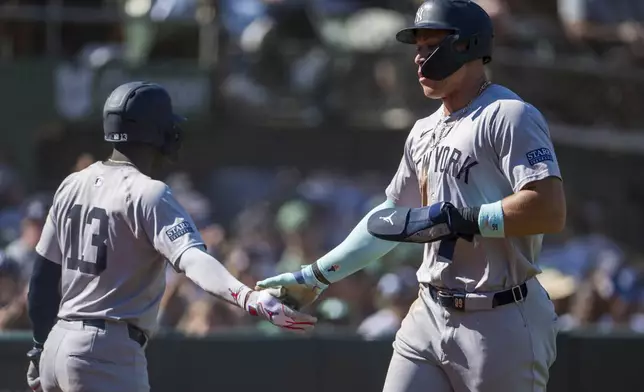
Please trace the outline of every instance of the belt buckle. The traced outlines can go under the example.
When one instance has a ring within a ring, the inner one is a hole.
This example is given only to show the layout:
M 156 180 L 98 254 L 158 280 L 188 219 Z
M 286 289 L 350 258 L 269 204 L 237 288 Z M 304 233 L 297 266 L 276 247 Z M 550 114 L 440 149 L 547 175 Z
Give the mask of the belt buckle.
M 511 289 L 511 290 L 513 297 L 515 303 L 520 302 L 524 300 L 524 298 L 523 294 L 521 290 L 521 286 L 516 286 Z
M 445 292 L 439 290 L 438 294 L 438 298 L 441 299 L 450 300 L 452 306 L 451 307 L 457 310 L 465 310 L 465 298 L 466 298 L 465 294 Z
M 456 293 L 452 295 L 453 297 L 454 308 L 461 311 L 465 309 L 465 302 L 466 294 Z

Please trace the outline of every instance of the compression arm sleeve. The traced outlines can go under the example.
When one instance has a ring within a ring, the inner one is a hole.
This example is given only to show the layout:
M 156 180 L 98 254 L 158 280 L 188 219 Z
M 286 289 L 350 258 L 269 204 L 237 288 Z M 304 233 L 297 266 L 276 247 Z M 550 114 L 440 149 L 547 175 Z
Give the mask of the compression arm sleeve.
M 61 265 L 53 262 L 37 254 L 29 286 L 28 297 L 28 314 L 32 324 L 34 342 L 37 346 L 42 347 L 56 320 L 61 300 L 60 287 L 61 273 Z
M 177 263 L 178 268 L 192 281 L 207 292 L 232 304 L 243 307 L 246 295 L 252 290 L 238 280 L 216 259 L 199 247 L 192 247 L 184 251 Z
M 336 282 L 362 269 L 375 260 L 383 256 L 396 247 L 398 243 L 382 240 L 375 237 L 370 234 L 367 229 L 367 224 L 369 217 L 375 212 L 387 208 L 391 208 L 395 206 L 394 202 L 390 200 L 386 200 L 385 202 L 377 206 L 368 213 L 356 226 L 343 242 L 317 261 L 317 265 L 321 274 L 331 283 Z

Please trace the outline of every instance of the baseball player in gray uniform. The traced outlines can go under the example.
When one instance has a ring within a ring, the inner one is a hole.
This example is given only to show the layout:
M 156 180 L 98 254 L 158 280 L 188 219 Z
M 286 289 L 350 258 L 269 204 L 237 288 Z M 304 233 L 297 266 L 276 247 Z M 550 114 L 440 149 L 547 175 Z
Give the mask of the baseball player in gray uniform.
M 149 390 L 145 349 L 148 339 L 154 334 L 159 304 L 165 289 L 165 266 L 166 261 L 209 293 L 244 309 L 252 315 L 264 317 L 277 326 L 296 331 L 312 329 L 316 319 L 286 307 L 267 291 L 256 292 L 235 279 L 218 261 L 208 254 L 191 218 L 177 202 L 166 184 L 151 178 L 164 161 L 176 159 L 181 142 L 180 118 L 173 114 L 170 96 L 160 85 L 144 82 L 131 82 L 116 88 L 106 101 L 104 108 L 104 139 L 115 144 L 111 159 L 97 163 L 67 177 L 58 188 L 37 248 L 38 257 L 29 290 L 29 314 L 32 320 L 35 346 L 29 353 L 28 383 L 34 390 L 71 392 L 100 391 L 138 392 Z
M 491 60 L 493 31 L 489 16 L 480 6 L 468 0 L 430 0 L 420 6 L 413 26 L 398 33 L 398 41 L 416 46 L 415 62 L 421 87 L 428 98 L 442 100 L 442 105 L 435 113 L 418 121 L 407 138 L 399 167 L 386 191 L 387 200 L 368 214 L 339 246 L 301 271 L 283 274 L 257 283 L 261 288 L 294 283 L 305 285 L 320 293 L 329 285 L 360 269 L 401 242 L 425 243 L 424 260 L 417 274 L 420 286 L 418 299 L 414 302 L 396 335 L 393 354 L 384 387 L 385 392 L 457 391 L 500 392 L 545 391 L 549 376 L 549 369 L 556 357 L 556 314 L 547 294 L 535 278 L 540 271 L 536 264 L 541 248 L 543 233 L 559 232 L 565 226 L 566 206 L 560 172 L 546 122 L 540 112 L 507 88 L 488 82 L 483 65 Z

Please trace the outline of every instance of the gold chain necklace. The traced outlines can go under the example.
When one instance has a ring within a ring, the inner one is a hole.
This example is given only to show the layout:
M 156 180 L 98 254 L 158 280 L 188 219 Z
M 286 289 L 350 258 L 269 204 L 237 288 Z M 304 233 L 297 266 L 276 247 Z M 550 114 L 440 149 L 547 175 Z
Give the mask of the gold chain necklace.
M 111 163 L 124 165 L 131 166 L 136 168 L 136 164 L 135 166 L 132 162 L 126 161 L 124 161 L 114 160 L 110 158 L 109 157 L 107 161 Z

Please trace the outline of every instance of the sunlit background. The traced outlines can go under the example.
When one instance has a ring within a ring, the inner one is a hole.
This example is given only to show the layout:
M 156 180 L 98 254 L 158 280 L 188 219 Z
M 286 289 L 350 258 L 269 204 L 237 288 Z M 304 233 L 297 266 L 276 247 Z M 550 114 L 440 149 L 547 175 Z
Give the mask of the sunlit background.
M 397 168 L 405 138 L 415 120 L 436 110 L 438 102 L 424 99 L 417 82 L 413 48 L 395 42 L 395 32 L 412 22 L 418 0 L 0 0 L 0 222 L 0 360 L 0 391 L 22 391 L 31 328 L 26 311 L 26 292 L 36 245 L 54 190 L 65 176 L 107 156 L 110 147 L 102 142 L 101 107 L 110 90 L 127 80 L 144 79 L 160 83 L 170 91 L 177 111 L 190 119 L 181 164 L 166 175 L 167 183 L 198 224 L 210 252 L 246 284 L 311 263 L 341 241 L 363 215 L 384 199 L 384 188 Z M 637 334 L 644 332 L 644 158 L 644 0 L 477 0 L 493 18 L 496 31 L 496 52 L 488 70 L 491 79 L 512 89 L 543 112 L 549 122 L 565 182 L 569 212 L 567 229 L 559 235 L 546 237 L 539 263 L 544 273 L 539 277 L 555 304 L 563 330 L 558 361 L 553 370 L 552 391 L 604 391 L 611 381 L 641 386 L 643 374 L 637 373 L 635 346 L 644 351 Z M 317 363 L 273 365 L 290 375 L 305 367 L 312 375 L 307 391 L 379 391 L 391 350 L 390 342 L 418 289 L 414 274 L 422 259 L 419 245 L 400 246 L 367 269 L 329 288 L 314 308 L 327 343 L 344 347 L 348 354 L 326 352 Z M 278 330 L 212 298 L 170 268 L 160 316 L 161 333 L 149 350 L 152 391 L 189 391 L 205 385 L 223 391 L 259 390 L 248 377 L 234 378 L 225 358 L 243 361 L 245 356 L 227 354 L 268 335 L 261 347 L 281 344 Z M 320 352 L 320 346 L 288 341 L 289 353 L 302 358 Z M 372 373 L 345 370 L 363 358 Z M 211 362 L 209 374 L 196 374 L 195 365 Z M 609 370 L 603 366 L 627 357 L 634 360 Z M 177 383 L 168 382 L 167 368 L 176 368 Z M 192 365 L 178 364 L 183 356 L 192 358 Z M 261 357 L 262 350 L 242 349 Z M 237 331 L 236 344 L 226 344 Z M 266 347 L 265 356 L 277 357 Z

